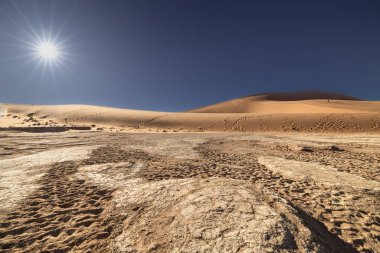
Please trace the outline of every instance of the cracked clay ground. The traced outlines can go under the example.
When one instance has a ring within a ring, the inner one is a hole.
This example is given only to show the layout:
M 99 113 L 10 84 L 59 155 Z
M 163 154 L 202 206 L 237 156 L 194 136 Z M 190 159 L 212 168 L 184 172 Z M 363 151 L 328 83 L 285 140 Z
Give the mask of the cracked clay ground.
M 79 132 L 28 134 L 24 133 L 0 133 L 0 252 L 380 252 L 380 135 L 267 134 L 205 133 L 115 133 L 83 131 Z

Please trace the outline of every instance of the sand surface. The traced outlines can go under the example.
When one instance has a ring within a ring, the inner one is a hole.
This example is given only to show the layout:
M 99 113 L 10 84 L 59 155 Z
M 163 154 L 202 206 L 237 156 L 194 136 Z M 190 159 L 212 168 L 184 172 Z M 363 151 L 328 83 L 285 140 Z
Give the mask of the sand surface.
M 302 133 L 297 134 L 283 133 L 260 134 L 232 133 L 129 133 L 101 131 L 72 131 L 60 133 L 0 133 L 0 221 L 0 251 L 5 252 L 358 252 L 380 252 L 380 136 L 373 134 L 359 134 L 341 135 Z M 330 149 L 334 145 L 342 151 Z
M 184 112 L 168 112 L 146 111 L 85 105 L 32 105 L 0 104 L 0 252 L 232 252 L 380 252 L 380 101 L 364 101 L 343 95 L 319 92 L 273 93 L 244 97 Z
M 351 133 L 380 132 L 380 101 L 364 101 L 338 94 L 315 92 L 304 93 L 271 93 L 264 95 L 250 96 L 231 100 L 220 103 L 183 112 L 169 112 L 147 111 L 85 105 L 52 105 L 48 106 L 34 105 L 0 104 L 0 127 L 10 127 L 77 126 L 88 126 L 94 129 L 113 131 L 136 132 L 254 132 L 328 132 Z

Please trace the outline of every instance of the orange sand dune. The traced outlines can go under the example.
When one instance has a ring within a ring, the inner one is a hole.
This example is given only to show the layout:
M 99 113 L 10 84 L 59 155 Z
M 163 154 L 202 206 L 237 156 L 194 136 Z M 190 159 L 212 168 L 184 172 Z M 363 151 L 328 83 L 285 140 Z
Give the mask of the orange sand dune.
M 221 131 L 233 132 L 238 131 L 244 132 L 269 131 L 320 132 L 380 132 L 380 101 L 363 101 L 341 95 L 341 98 L 335 94 L 318 93 L 313 97 L 308 93 L 299 93 L 305 96 L 297 96 L 286 94 L 273 93 L 271 94 L 244 97 L 184 112 L 175 113 L 171 112 L 144 111 L 85 105 L 26 105 L 4 104 L 0 105 L 0 127 L 17 126 L 75 126 L 91 126 L 95 129 L 103 129 L 115 131 Z M 310 99 L 304 100 L 297 100 L 306 96 Z
M 188 112 L 207 113 L 254 113 L 258 114 L 289 113 L 373 113 L 371 112 L 380 113 L 380 102 L 364 101 L 355 98 L 340 94 L 321 92 L 296 92 L 294 93 L 272 93 L 249 96 L 239 98 L 203 107 L 191 110 Z

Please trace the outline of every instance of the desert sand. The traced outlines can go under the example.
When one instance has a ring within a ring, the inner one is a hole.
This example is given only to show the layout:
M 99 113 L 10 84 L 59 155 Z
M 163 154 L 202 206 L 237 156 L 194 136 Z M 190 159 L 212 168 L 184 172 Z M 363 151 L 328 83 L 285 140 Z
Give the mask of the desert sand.
M 338 94 L 315 92 L 307 92 L 305 93 L 271 93 L 264 95 L 255 95 L 232 100 L 184 112 L 163 112 L 134 110 L 84 105 L 27 105 L 5 104 L 0 105 L 2 115 L 0 119 L 0 127 L 57 126 L 91 126 L 96 129 L 119 131 L 184 131 L 251 132 L 279 131 L 284 132 L 380 132 L 380 101 L 364 101 Z
M 246 97 L 181 113 L 142 111 L 82 105 L 66 105 L 48 106 L 3 104 L 1 108 L 0 133 L 0 252 L 7 252 L 380 252 L 380 102 L 363 101 L 337 94 L 314 93 L 296 94 L 270 94 Z M 48 132 L 56 126 L 90 126 L 91 130 L 70 130 L 62 132 Z M 9 126 L 31 128 L 51 127 L 40 133 L 9 130 Z

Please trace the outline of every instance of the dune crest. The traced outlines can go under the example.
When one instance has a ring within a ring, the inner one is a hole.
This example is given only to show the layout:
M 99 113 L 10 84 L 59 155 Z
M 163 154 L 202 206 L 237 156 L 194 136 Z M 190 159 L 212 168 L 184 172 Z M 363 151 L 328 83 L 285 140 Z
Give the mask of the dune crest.
M 247 96 L 244 97 L 249 97 L 253 98 L 257 100 L 264 100 L 285 101 L 289 101 L 310 100 L 321 100 L 325 99 L 336 100 L 349 100 L 360 101 L 361 99 L 350 96 L 344 94 L 328 92 L 318 91 L 305 91 L 301 92 L 279 92 L 263 93 Z

